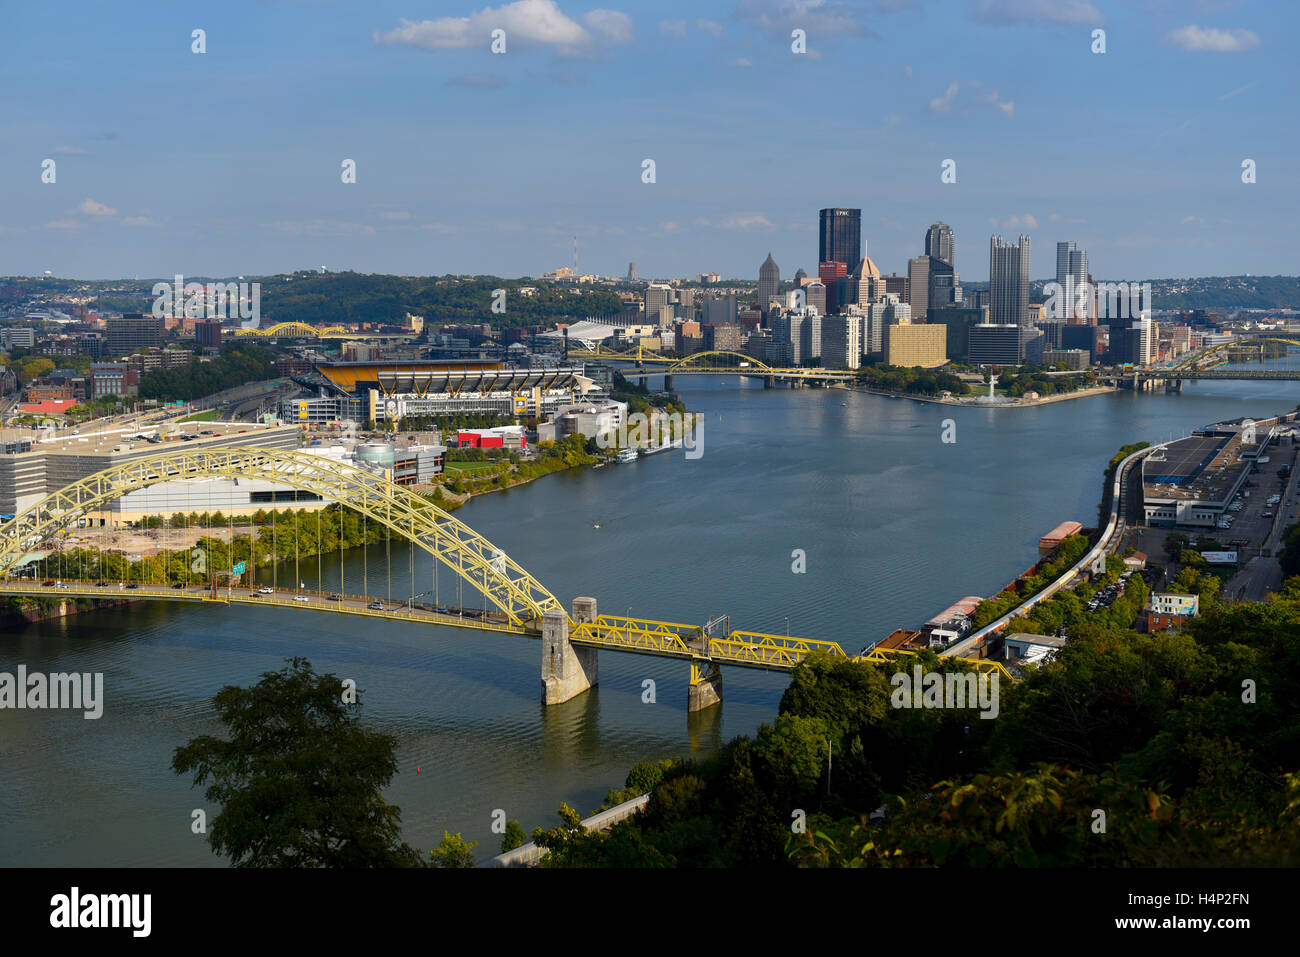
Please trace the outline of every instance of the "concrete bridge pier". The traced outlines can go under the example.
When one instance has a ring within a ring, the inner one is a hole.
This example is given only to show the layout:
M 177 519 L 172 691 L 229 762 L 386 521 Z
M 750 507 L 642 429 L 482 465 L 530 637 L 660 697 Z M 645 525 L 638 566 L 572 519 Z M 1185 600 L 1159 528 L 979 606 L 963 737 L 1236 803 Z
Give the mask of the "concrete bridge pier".
M 769 375 L 770 376 L 765 376 L 763 380 L 765 389 L 772 389 L 776 387 L 775 376 Z
M 675 387 L 674 376 L 670 375 L 664 375 L 664 392 L 673 392 Z
M 598 682 L 598 648 L 575 647 L 569 640 L 570 618 L 559 608 L 545 612 L 542 627 L 542 646 L 541 679 L 543 704 L 549 706 L 563 703 L 586 691 Z M 578 597 L 573 600 L 573 620 L 580 624 L 595 621 L 597 614 L 596 598 Z
M 708 662 L 707 672 L 703 666 L 704 662 L 692 660 L 690 682 L 688 690 L 688 713 L 701 711 L 722 703 L 722 682 L 719 665 L 715 662 Z

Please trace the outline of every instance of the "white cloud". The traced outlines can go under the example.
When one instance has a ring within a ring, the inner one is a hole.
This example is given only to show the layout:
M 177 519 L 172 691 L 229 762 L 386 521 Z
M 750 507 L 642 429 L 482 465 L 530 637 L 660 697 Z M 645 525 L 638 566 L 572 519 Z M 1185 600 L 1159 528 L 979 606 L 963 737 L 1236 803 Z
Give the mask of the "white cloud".
M 688 23 L 684 20 L 675 20 L 677 21 L 664 20 L 659 23 L 659 28 L 662 35 L 680 39 L 686 36 L 688 29 Z
M 735 10 L 735 16 L 760 31 L 773 32 L 781 39 L 788 40 L 793 29 L 804 29 L 810 37 L 863 36 L 876 36 L 862 24 L 863 12 L 860 8 L 837 0 L 740 0 Z
M 1014 103 L 1011 101 L 999 101 L 997 90 L 992 92 L 981 95 L 981 99 L 1003 112 L 1010 117 L 1014 117 Z
M 717 22 L 705 19 L 697 19 L 696 23 L 698 28 L 704 32 L 708 33 L 716 38 L 721 36 L 723 32 L 723 25 Z
M 88 215 L 101 216 L 111 216 L 116 214 L 117 210 L 88 198 L 78 206 L 78 211 Z
M 624 13 L 610 10 L 598 9 L 585 14 L 584 21 L 588 28 L 606 42 L 614 44 L 627 44 L 633 40 L 633 28 L 631 19 Z
M 744 68 L 752 66 L 752 61 L 742 57 L 729 61 L 727 65 L 734 68 Z
M 1257 47 L 1260 42 L 1259 36 L 1252 31 L 1245 29 L 1224 30 L 1217 28 L 1203 28 L 1196 25 L 1190 25 L 1171 31 L 1165 38 L 1175 45 L 1192 52 L 1211 52 L 1228 53 L 1243 52 Z
M 391 210 L 389 211 L 383 211 L 379 214 L 381 219 L 392 220 L 408 220 L 412 217 L 409 211 L 401 210 Z
M 934 98 L 930 101 L 929 108 L 932 112 L 943 113 L 949 112 L 960 86 L 959 82 L 955 80 L 951 82 L 943 96 Z
M 1105 21 L 1105 16 L 1091 3 L 1080 0 L 1001 0 L 979 0 L 974 4 L 973 15 L 976 20 L 986 23 L 998 25 L 1045 23 L 1101 26 Z
M 1181 223 L 1185 225 L 1187 224 L 1204 225 L 1206 221 L 1203 217 L 1189 215 L 1182 218 Z
M 75 230 L 84 229 L 86 224 L 81 221 L 64 219 L 52 221 L 45 224 L 44 228 L 51 230 Z
M 727 217 L 719 224 L 720 228 L 736 230 L 771 229 L 775 228 L 774 224 L 763 215 L 752 214 L 733 214 Z
M 906 78 L 911 79 L 913 76 L 913 68 L 909 65 L 904 65 L 904 74 Z
M 585 27 L 564 14 L 553 0 L 518 0 L 495 8 L 487 7 L 466 17 L 445 17 L 434 20 L 415 21 L 401 18 L 399 27 L 383 33 L 375 32 L 374 39 L 376 43 L 408 45 L 431 50 L 445 49 L 490 48 L 492 30 L 505 30 L 507 50 L 543 46 L 550 46 L 568 55 L 586 52 L 600 42 L 623 44 L 629 42 L 632 36 L 631 20 L 622 12 L 600 9 L 591 11 L 584 16 Z
M 150 228 L 157 227 L 161 225 L 158 221 L 146 216 L 130 216 L 123 219 L 123 225 L 130 227 L 145 227 Z
M 1026 214 L 1022 216 L 1014 215 L 1005 220 L 1000 221 L 995 218 L 990 218 L 989 222 L 993 227 L 1003 229 L 1025 229 L 1032 230 L 1038 227 L 1038 220 L 1032 215 Z

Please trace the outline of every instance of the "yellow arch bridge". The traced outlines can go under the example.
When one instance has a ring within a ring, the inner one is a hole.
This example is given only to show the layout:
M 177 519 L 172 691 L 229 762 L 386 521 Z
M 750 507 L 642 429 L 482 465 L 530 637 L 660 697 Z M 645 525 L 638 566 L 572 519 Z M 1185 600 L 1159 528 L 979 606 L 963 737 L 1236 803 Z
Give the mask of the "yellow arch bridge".
M 718 350 L 694 353 L 685 357 L 669 357 L 640 345 L 622 350 L 615 350 L 599 345 L 591 349 L 578 349 L 570 345 L 570 356 L 610 362 L 628 362 L 636 364 L 634 369 L 619 369 L 625 378 L 644 378 L 653 376 L 702 375 L 734 375 L 759 378 L 767 381 L 845 383 L 856 381 L 856 373 L 849 370 L 824 369 L 815 367 L 779 367 L 740 353 Z
M 472 528 L 417 494 L 363 468 L 303 452 L 236 447 L 168 452 L 101 471 L 49 495 L 0 526 L 0 596 L 127 598 L 267 606 L 519 635 L 542 640 L 542 686 L 544 703 L 555 704 L 576 696 L 597 681 L 597 655 L 599 648 L 686 660 L 691 668 L 689 710 L 698 710 L 721 701 L 720 665 L 788 671 L 816 650 L 841 658 L 902 665 L 909 652 L 873 650 L 862 656 L 848 655 L 837 642 L 730 629 L 725 618 L 706 626 L 597 614 L 595 598 L 575 598 L 572 614 L 535 578 Z M 406 600 L 397 604 L 344 593 L 256 590 L 250 585 L 206 583 L 81 580 L 40 581 L 20 575 L 36 551 L 57 536 L 100 513 L 120 496 L 161 483 L 215 477 L 253 479 L 290 487 L 356 511 L 424 551 L 484 597 L 484 611 Z M 998 662 L 950 658 L 976 671 L 1010 677 Z
M 270 338 L 338 338 L 361 339 L 375 337 L 354 332 L 342 326 L 326 326 L 320 327 L 296 321 L 277 323 L 266 328 L 242 328 L 236 331 L 236 336 L 250 336 Z

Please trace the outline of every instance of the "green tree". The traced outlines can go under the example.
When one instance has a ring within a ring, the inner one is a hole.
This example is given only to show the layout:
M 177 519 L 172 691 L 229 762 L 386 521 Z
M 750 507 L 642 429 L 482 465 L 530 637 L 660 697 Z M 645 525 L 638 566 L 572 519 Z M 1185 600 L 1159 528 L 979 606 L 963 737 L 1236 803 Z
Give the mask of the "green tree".
M 477 846 L 477 842 L 466 842 L 459 833 L 454 835 L 444 830 L 442 839 L 438 847 L 429 852 L 432 860 L 431 866 L 439 868 L 471 868 L 475 866 L 473 848 Z
M 252 688 L 224 687 L 213 701 L 218 718 L 230 733 L 229 741 L 203 734 L 176 750 L 171 765 L 177 774 L 193 773 L 195 786 L 209 783 L 205 798 L 223 808 L 210 823 L 208 839 L 214 853 L 226 855 L 238 867 L 386 867 L 419 865 L 418 852 L 400 841 L 400 809 L 385 802 L 382 792 L 397 769 L 394 737 L 365 729 L 359 722 L 360 701 L 345 703 L 342 680 L 334 674 L 316 674 L 306 658 L 293 658 L 280 672 L 267 672 Z
M 501 841 L 501 852 L 505 853 L 523 845 L 527 839 L 526 833 L 518 820 L 507 820 L 506 828 Z

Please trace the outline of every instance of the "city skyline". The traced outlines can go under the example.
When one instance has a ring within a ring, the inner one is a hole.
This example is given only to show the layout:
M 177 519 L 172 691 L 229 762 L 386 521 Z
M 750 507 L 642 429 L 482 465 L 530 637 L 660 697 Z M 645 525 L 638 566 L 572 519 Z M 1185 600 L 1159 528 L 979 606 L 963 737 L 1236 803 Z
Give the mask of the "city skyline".
M 696 4 L 627 2 L 605 11 L 541 0 L 491 6 L 443 4 L 430 21 L 399 0 L 379 0 L 363 9 L 237 2 L 195 18 L 160 5 L 131 28 L 95 5 L 74 2 L 57 21 L 25 8 L 9 12 L 10 35 L 29 38 L 7 58 L 11 105 L 0 125 L 9 147 L 0 163 L 8 203 L 0 219 L 0 273 L 106 279 L 135 276 L 271 274 L 309 268 L 417 275 L 459 273 L 533 277 L 570 262 L 576 233 L 582 272 L 621 276 L 634 260 L 643 276 L 691 275 L 707 269 L 741 277 L 770 249 L 776 261 L 815 272 L 816 227 L 806 212 L 836 203 L 863 210 L 862 234 L 885 271 L 904 272 L 919 231 L 941 218 L 961 235 L 1046 232 L 1088 248 L 1095 274 L 1125 278 L 1289 273 L 1293 269 L 1277 236 L 1294 233 L 1294 177 L 1287 174 L 1296 139 L 1286 97 L 1289 48 L 1277 40 L 1300 14 L 1247 2 L 1214 12 L 1181 1 L 1134 10 L 1117 3 L 930 2 L 796 7 L 778 0 Z M 873 107 L 848 124 L 814 109 L 865 57 Z M 499 56 L 474 32 L 495 17 L 508 24 L 512 45 Z M 1068 124 L 1062 121 L 1050 81 L 1068 74 L 1077 84 Z M 982 243 L 973 244 L 961 265 L 969 276 L 986 274 Z M 806 30 L 808 54 L 792 53 L 790 33 Z M 1090 33 L 1107 30 L 1107 52 L 1092 53 Z M 356 183 L 339 181 L 343 160 L 356 160 Z M 1258 163 L 1257 183 L 1240 181 L 1246 158 Z M 205 29 L 206 54 L 190 52 L 195 28 Z M 56 183 L 40 182 L 45 159 L 57 163 Z M 71 51 L 54 61 L 34 57 L 46 48 Z M 643 182 L 643 160 L 655 160 L 655 182 Z M 954 161 L 956 182 L 940 181 L 947 159 Z

